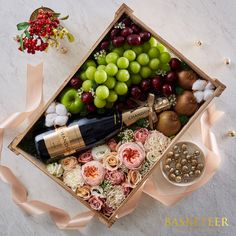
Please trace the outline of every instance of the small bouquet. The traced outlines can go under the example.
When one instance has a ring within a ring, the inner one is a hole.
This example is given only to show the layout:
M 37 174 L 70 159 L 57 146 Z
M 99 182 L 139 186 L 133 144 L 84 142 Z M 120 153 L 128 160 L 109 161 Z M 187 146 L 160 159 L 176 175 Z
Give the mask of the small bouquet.
M 64 39 L 66 36 L 69 42 L 74 42 L 74 36 L 64 27 L 60 23 L 60 21 L 68 19 L 68 15 L 64 17 L 59 18 L 60 13 L 56 13 L 51 9 L 44 7 L 35 10 L 32 14 L 28 22 L 22 22 L 16 25 L 19 31 L 23 31 L 21 34 L 16 36 L 16 40 L 20 43 L 19 50 L 24 52 L 25 50 L 30 54 L 35 54 L 36 51 L 43 51 L 47 52 L 49 45 L 58 49 L 60 48 L 60 41 L 58 40 Z

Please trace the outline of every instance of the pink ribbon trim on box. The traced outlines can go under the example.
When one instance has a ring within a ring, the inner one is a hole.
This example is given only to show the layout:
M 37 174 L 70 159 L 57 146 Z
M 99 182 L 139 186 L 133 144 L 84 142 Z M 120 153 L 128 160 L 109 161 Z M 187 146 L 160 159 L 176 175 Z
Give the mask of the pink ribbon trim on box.
M 177 202 L 187 195 L 196 190 L 209 181 L 212 176 L 214 175 L 220 164 L 220 158 L 215 137 L 210 129 L 213 124 L 223 113 L 215 110 L 213 105 L 204 112 L 201 118 L 201 125 L 202 141 L 208 152 L 206 158 L 206 168 L 203 177 L 195 184 L 187 188 L 173 186 L 169 183 L 160 175 L 161 171 L 156 171 L 128 201 L 119 211 L 116 217 L 120 218 L 131 213 L 136 208 L 141 196 L 143 192 L 157 200 L 168 206 Z M 63 210 L 43 202 L 35 200 L 27 200 L 27 191 L 23 184 L 18 179 L 8 167 L 0 165 L 0 180 L 12 186 L 12 199 L 20 208 L 30 215 L 38 215 L 48 213 L 56 224 L 61 229 L 75 229 L 79 230 L 86 226 L 93 218 L 95 214 L 91 211 L 81 213 L 72 218 Z M 0 125 L 0 153 L 2 153 L 4 129 L 13 129 L 20 125 L 25 119 L 35 114 L 42 105 L 43 89 L 43 65 L 42 63 L 34 67 L 28 64 L 27 71 L 27 92 L 26 111 L 15 113 L 5 120 Z

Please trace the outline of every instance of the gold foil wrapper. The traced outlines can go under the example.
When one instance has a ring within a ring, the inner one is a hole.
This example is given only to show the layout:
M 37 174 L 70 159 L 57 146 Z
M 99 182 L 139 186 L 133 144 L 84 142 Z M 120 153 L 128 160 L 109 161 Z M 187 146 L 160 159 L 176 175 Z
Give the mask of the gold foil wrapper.
M 44 139 L 46 147 L 51 158 L 59 156 L 66 156 L 70 155 L 74 153 L 78 150 L 85 146 L 84 140 L 83 139 L 78 125 L 74 125 L 70 127 L 63 127 L 58 129 L 54 132 L 45 136 Z
M 125 112 L 122 115 L 122 120 L 126 126 L 128 126 L 143 118 L 144 118 L 148 117 L 150 108 L 143 106 L 145 107 L 137 108 L 137 109 Z
M 157 98 L 155 101 L 154 105 L 154 109 L 156 113 L 161 113 L 159 112 L 163 111 L 167 110 L 171 108 L 171 105 L 168 99 L 169 98 L 163 97 L 159 97 L 161 98 Z

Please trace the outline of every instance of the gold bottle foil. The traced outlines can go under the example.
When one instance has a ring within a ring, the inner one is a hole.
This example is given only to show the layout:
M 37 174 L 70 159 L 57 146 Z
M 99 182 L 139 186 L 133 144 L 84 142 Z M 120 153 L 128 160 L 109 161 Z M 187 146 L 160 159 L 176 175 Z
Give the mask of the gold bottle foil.
M 83 139 L 78 125 L 74 125 L 70 127 L 64 127 L 57 129 L 52 133 L 45 136 L 44 139 L 46 147 L 51 158 L 59 156 L 66 156 L 70 155 L 74 153 L 79 149 L 80 149 L 85 146 L 84 140 Z
M 160 113 L 162 111 L 170 109 L 171 105 L 168 99 L 169 98 L 163 97 L 159 97 L 161 98 L 158 98 L 155 100 L 154 107 L 155 112 Z
M 128 126 L 134 123 L 140 119 L 147 117 L 148 117 L 150 108 L 148 107 L 140 107 L 142 108 L 138 108 L 135 110 L 128 111 L 123 113 L 122 116 L 122 120 L 125 125 Z

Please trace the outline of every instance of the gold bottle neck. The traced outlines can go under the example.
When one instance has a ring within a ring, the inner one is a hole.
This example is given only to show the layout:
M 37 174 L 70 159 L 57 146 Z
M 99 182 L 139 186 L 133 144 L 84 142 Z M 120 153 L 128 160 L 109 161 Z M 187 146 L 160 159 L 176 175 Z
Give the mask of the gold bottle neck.
M 143 107 L 141 107 L 134 110 L 129 111 L 122 113 L 122 120 L 125 125 L 128 126 L 134 123 L 143 118 L 144 118 L 148 117 L 150 108 L 145 106 Z

